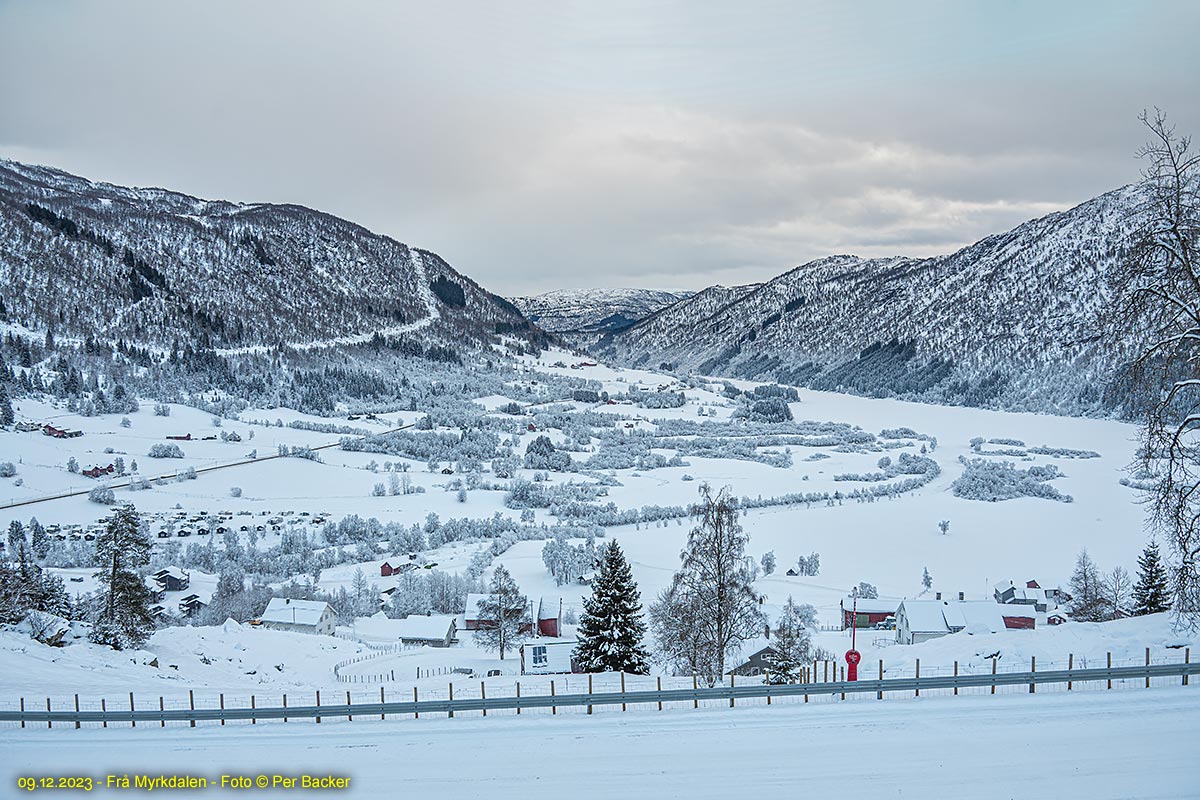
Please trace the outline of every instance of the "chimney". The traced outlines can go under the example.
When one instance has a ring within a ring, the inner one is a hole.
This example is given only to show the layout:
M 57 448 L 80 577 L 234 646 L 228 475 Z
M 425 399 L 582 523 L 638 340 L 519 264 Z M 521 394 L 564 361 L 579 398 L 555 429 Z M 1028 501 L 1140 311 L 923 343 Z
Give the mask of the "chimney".
M 963 591 L 959 591 L 961 592 L 958 592 L 958 600 L 963 601 L 965 598 L 965 594 Z
M 942 598 L 942 593 L 937 591 L 935 600 L 941 600 Z

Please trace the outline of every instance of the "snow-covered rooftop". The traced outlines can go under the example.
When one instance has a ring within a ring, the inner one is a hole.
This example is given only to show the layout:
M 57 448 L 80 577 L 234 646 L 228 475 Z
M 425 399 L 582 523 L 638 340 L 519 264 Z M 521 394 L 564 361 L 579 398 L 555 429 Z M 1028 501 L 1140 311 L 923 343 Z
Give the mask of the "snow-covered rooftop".
M 399 637 L 405 639 L 423 639 L 440 640 L 445 638 L 452 624 L 455 624 L 455 617 L 451 615 L 411 615 L 403 619 L 396 621 L 396 629 Z
M 327 602 L 289 599 L 285 598 L 272 598 L 260 619 L 264 622 L 270 622 L 314 626 L 318 624 L 322 615 L 329 606 Z

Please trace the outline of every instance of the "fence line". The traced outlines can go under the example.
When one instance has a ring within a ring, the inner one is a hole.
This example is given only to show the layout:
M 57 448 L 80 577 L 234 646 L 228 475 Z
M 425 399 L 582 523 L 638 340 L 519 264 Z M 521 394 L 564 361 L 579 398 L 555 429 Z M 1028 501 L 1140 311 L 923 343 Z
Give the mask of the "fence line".
M 48 697 L 44 709 L 28 706 L 22 697 L 19 709 L 0 709 L 0 722 L 37 723 L 68 723 L 77 728 L 83 723 L 148 723 L 187 722 L 194 728 L 197 721 L 251 721 L 305 719 L 375 717 L 440 713 L 453 717 L 457 713 L 550 708 L 553 715 L 561 709 L 586 706 L 588 715 L 598 706 L 656 705 L 660 711 L 663 703 L 680 703 L 698 708 L 701 701 L 716 701 L 733 708 L 739 700 L 796 698 L 822 695 L 831 698 L 873 694 L 881 701 L 886 693 L 902 693 L 920 696 L 921 691 L 976 689 L 988 689 L 995 695 L 997 687 L 1027 687 L 1032 694 L 1038 685 L 1065 684 L 1068 691 L 1084 683 L 1103 683 L 1111 690 L 1113 681 L 1144 680 L 1148 689 L 1151 679 L 1179 678 L 1185 687 L 1191 675 L 1200 674 L 1200 663 L 1191 663 L 1189 649 L 1182 663 L 1149 663 L 1128 666 L 1037 670 L 1034 662 L 1028 672 L 997 672 L 983 673 L 958 673 L 929 675 L 909 677 L 853 681 L 839 680 L 781 684 L 760 683 L 738 684 L 734 675 L 728 685 L 702 686 L 693 678 L 690 688 L 625 690 L 625 675 L 621 675 L 620 691 L 592 692 L 592 676 L 587 676 L 589 692 L 555 693 L 554 679 L 550 680 L 550 694 L 521 695 L 519 682 L 516 696 L 488 696 L 481 681 L 479 697 L 454 697 L 454 685 L 449 685 L 449 697 L 420 700 L 415 687 L 412 701 L 388 701 L 381 686 L 379 702 L 353 703 L 347 691 L 346 702 L 322 703 L 320 690 L 314 692 L 315 705 L 289 705 L 285 694 L 281 706 L 257 706 L 252 694 L 249 707 L 230 707 L 221 693 L 219 708 L 198 708 L 190 691 L 187 708 L 166 708 L 160 697 L 158 707 L 136 708 L 134 694 L 129 695 L 128 708 L 111 707 L 102 699 L 99 710 L 80 706 L 78 695 L 74 697 L 74 708 L 54 710 Z

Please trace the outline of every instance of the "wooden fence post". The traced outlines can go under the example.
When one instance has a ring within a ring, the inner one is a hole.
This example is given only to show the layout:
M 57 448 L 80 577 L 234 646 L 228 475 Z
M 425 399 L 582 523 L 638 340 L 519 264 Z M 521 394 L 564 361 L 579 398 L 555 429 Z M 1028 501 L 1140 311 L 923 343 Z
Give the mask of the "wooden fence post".
M 1185 648 L 1185 665 L 1190 664 L 1190 647 Z M 1182 685 L 1187 686 L 1189 682 L 1189 675 L 1185 672 L 1182 679 Z
M 516 683 L 516 696 L 517 700 L 516 709 L 516 715 L 520 715 L 521 711 L 521 707 L 520 700 L 521 696 L 520 683 L 518 680 Z
M 881 658 L 878 663 L 878 678 L 881 683 L 883 681 L 884 673 L 883 661 Z M 883 692 L 881 687 L 877 694 L 877 700 L 883 700 Z
M 415 685 L 413 688 L 413 698 L 414 704 L 418 702 L 418 689 Z M 419 712 L 414 708 L 414 719 L 419 719 Z M 383 699 L 384 695 L 383 693 L 384 691 L 382 685 L 380 689 L 381 693 L 381 703 L 385 701 Z M 381 719 L 383 719 L 385 715 L 381 713 Z
M 194 701 L 194 690 L 189 690 L 189 708 L 193 713 L 190 719 L 190 727 L 195 727 L 196 723 L 194 713 L 195 708 Z
M 449 701 L 453 704 L 453 686 L 452 681 L 449 685 Z M 454 714 L 453 707 L 451 706 L 448 714 L 448 718 L 453 718 Z
M 662 687 L 662 683 L 661 676 L 657 676 L 657 688 L 660 695 L 658 702 L 658 710 L 662 712 L 663 706 L 661 696 Z M 1186 681 L 1186 674 L 1185 676 L 1185 683 Z
M 1036 675 L 1036 656 L 1031 656 L 1031 675 Z M 1031 680 L 1029 687 L 1029 693 L 1036 693 L 1036 684 L 1035 680 Z
M 81 726 L 78 716 L 80 710 L 79 703 L 79 697 L 77 693 L 74 696 L 74 703 L 76 715 L 75 726 L 78 730 Z
M 250 697 L 250 707 L 252 712 L 256 709 L 255 696 L 252 694 Z M 252 713 L 251 720 L 252 725 L 256 724 L 256 715 Z
M 285 723 L 289 720 L 286 713 L 287 705 L 287 696 L 285 692 L 282 696 L 282 704 L 284 711 L 283 722 Z
M 482 679 L 480 682 L 481 690 L 481 706 L 482 714 L 485 718 L 487 716 L 486 701 L 486 692 L 485 683 Z
M 1145 658 L 1146 666 L 1148 669 L 1151 665 L 1151 659 L 1150 648 L 1146 646 L 1145 651 Z M 1150 676 L 1147 669 L 1147 674 L 1145 678 L 1145 688 L 1150 688 Z
M 829 682 L 829 663 L 828 659 L 823 661 L 824 677 L 824 682 Z
M 620 677 L 621 688 L 621 692 L 623 697 L 623 701 L 621 705 L 622 712 L 626 712 L 626 704 L 624 701 L 624 696 L 626 689 L 626 685 L 625 674 L 622 670 Z
M 349 690 L 347 690 L 346 697 L 346 701 L 348 709 L 348 715 L 347 717 L 348 721 L 352 721 L 353 717 L 350 710 L 351 702 L 351 694 Z
M 731 708 L 735 707 L 735 699 L 733 694 L 733 690 L 735 687 L 735 680 L 734 673 L 730 672 L 730 689 L 731 687 L 730 706 Z
M 843 666 L 841 669 L 841 682 L 844 684 L 846 681 L 845 667 Z M 841 700 L 845 701 L 846 694 L 843 687 L 843 691 L 841 693 Z M 835 670 L 835 680 L 837 677 L 838 667 L 835 663 L 834 672 Z
M 991 672 L 993 679 L 991 683 L 991 687 L 990 692 L 992 695 L 996 695 L 996 686 L 995 677 L 997 673 L 998 658 L 992 658 L 992 668 Z
M 102 714 L 106 714 L 106 699 L 101 697 L 101 706 Z M 105 716 L 102 722 L 102 727 L 107 729 L 107 719 Z M 193 724 L 194 727 L 194 721 Z
M 953 675 L 957 678 L 959 673 L 958 668 L 958 662 L 956 659 L 953 664 Z M 953 696 L 958 696 L 958 687 L 956 682 L 953 692 Z
M 915 664 L 915 677 L 918 682 L 918 684 L 915 690 L 915 696 L 918 697 L 920 696 L 919 682 L 920 676 L 920 660 L 918 657 Z
M 316 725 L 321 723 L 321 717 L 319 713 L 320 705 L 321 705 L 320 698 L 320 691 L 316 690 L 315 694 L 316 700 L 316 706 L 318 710 L 318 714 L 315 718 Z
M 698 691 L 698 679 L 696 675 L 693 675 L 693 687 L 694 691 Z M 698 709 L 698 696 L 694 695 L 694 708 Z
M 556 706 L 553 701 L 553 699 L 555 696 L 555 685 L 554 680 L 550 680 L 550 695 L 552 699 L 552 715 L 556 715 Z
M 1068 670 L 1069 672 L 1073 672 L 1074 667 L 1073 662 L 1073 653 L 1069 653 Z M 1073 681 L 1069 679 L 1067 683 L 1067 690 L 1071 692 L 1073 685 Z
M 593 677 L 591 673 L 588 673 L 588 689 L 589 701 L 590 701 L 591 697 L 593 688 Z M 593 705 L 589 702 L 587 707 L 587 714 L 591 715 L 593 712 Z
M 770 689 L 771 685 L 769 674 L 769 672 L 764 671 L 764 684 L 766 688 L 766 703 L 769 707 L 771 704 L 771 698 Z
M 165 728 L 164 702 L 163 698 L 164 697 L 160 696 L 160 727 Z
M 1106 655 L 1107 664 L 1107 668 L 1111 671 L 1112 665 L 1112 656 L 1111 652 L 1107 652 Z M 1110 676 L 1107 681 L 1107 689 L 1112 690 L 1112 680 Z
M 22 715 L 21 722 L 21 728 L 25 728 L 25 721 L 24 717 L 25 707 L 25 702 L 22 696 L 20 699 L 20 711 Z
M 47 712 L 51 712 L 51 701 L 48 697 L 46 701 L 46 706 Z M 47 722 L 48 728 L 52 728 L 52 723 L 48 718 Z

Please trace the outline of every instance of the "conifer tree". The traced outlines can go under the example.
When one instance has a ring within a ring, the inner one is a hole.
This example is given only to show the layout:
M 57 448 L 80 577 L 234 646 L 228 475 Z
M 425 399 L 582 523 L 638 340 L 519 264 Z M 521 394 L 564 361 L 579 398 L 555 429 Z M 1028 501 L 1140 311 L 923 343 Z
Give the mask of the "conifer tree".
M 139 647 L 148 639 L 155 626 L 148 610 L 149 591 L 138 571 L 149 562 L 151 544 L 148 536 L 141 528 L 138 515 L 133 505 L 125 505 L 115 511 L 96 540 L 96 559 L 100 569 L 95 575 L 101 584 L 98 613 L 90 637 L 93 642 L 109 645 L 118 650 Z
M 485 649 L 498 650 L 502 661 L 506 651 L 516 646 L 526 638 L 525 624 L 529 618 L 527 611 L 527 600 L 510 574 L 503 566 L 497 566 L 490 583 L 488 597 L 479 603 L 479 626 L 474 633 L 474 641 Z
M 48 553 L 50 545 L 50 541 L 45 529 L 35 517 L 30 520 L 29 527 L 32 551 L 35 557 L 41 559 L 45 558 Z
M 764 657 L 767 667 L 767 680 L 773 684 L 793 683 L 799 678 L 801 669 L 811 660 L 811 625 L 815 618 L 815 611 L 811 606 L 803 607 L 797 606 L 790 595 L 779 617 L 771 642 L 771 648 Z
M 630 567 L 617 542 L 613 541 L 604 550 L 604 557 L 592 586 L 592 597 L 584 601 L 584 609 L 580 620 L 579 635 L 580 643 L 572 653 L 581 670 L 588 673 L 609 671 L 636 674 L 649 674 L 648 655 L 641 643 L 646 631 L 638 589 L 633 579 Z
M 1170 592 L 1167 572 L 1161 560 L 1157 543 L 1153 540 L 1138 558 L 1138 580 L 1134 590 L 1134 616 L 1164 612 L 1170 609 Z

